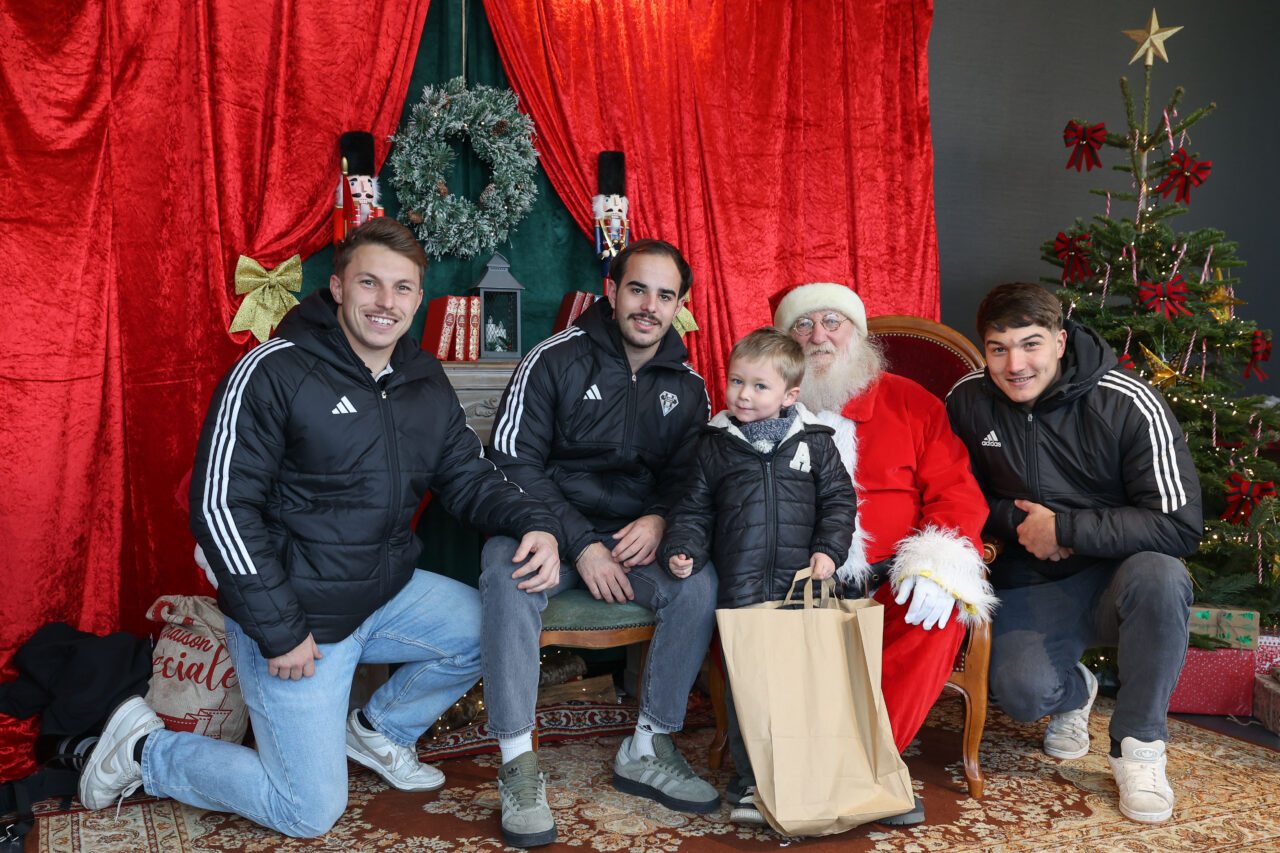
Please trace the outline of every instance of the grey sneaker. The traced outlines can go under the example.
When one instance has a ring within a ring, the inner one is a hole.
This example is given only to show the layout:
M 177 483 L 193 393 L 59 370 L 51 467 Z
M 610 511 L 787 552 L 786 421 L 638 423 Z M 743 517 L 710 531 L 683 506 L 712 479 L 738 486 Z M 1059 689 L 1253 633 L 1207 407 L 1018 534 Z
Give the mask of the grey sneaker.
M 1137 822 L 1156 823 L 1166 821 L 1171 817 L 1175 794 L 1167 781 L 1165 745 L 1163 741 L 1142 742 L 1132 737 L 1124 737 L 1121 741 L 1122 758 L 1108 757 L 1119 791 L 1119 809 L 1126 817 Z
M 133 757 L 134 748 L 139 738 L 164 727 L 163 723 L 141 696 L 133 696 L 120 704 L 111 714 L 98 741 L 86 762 L 78 783 L 79 799 L 86 808 L 95 810 L 109 806 L 114 802 L 120 803 L 142 786 L 142 767 Z
M 631 735 L 624 740 L 615 757 L 613 781 L 614 787 L 621 791 L 655 800 L 674 810 L 695 813 L 709 813 L 717 809 L 720 803 L 720 797 L 714 788 L 695 774 L 678 750 L 669 734 L 656 734 L 653 741 L 656 755 L 635 759 L 631 758 Z
M 1082 757 L 1089 752 L 1090 740 L 1088 726 L 1089 714 L 1097 694 L 1098 682 L 1092 673 L 1083 663 L 1077 662 L 1076 666 L 1082 673 L 1089 688 L 1089 697 L 1083 706 L 1075 710 L 1052 715 L 1046 729 L 1043 744 L 1043 751 L 1050 756 L 1062 759 L 1073 759 Z
M 353 709 L 348 718 L 346 730 L 346 754 L 349 759 L 378 773 L 388 784 L 402 791 L 421 792 L 437 790 L 444 785 L 445 775 L 435 767 L 421 763 L 414 748 L 394 743 L 378 731 L 364 727 L 358 720 L 358 709 Z
M 504 841 L 510 846 L 524 848 L 546 845 L 556 841 L 557 829 L 546 797 L 546 775 L 540 772 L 537 754 L 528 750 L 500 767 L 498 774 L 498 786 L 502 807 L 501 824 Z
M 766 821 L 763 815 L 758 809 L 754 802 L 755 786 L 747 786 L 743 790 L 730 814 L 730 822 L 748 825 L 757 826 L 764 825 Z

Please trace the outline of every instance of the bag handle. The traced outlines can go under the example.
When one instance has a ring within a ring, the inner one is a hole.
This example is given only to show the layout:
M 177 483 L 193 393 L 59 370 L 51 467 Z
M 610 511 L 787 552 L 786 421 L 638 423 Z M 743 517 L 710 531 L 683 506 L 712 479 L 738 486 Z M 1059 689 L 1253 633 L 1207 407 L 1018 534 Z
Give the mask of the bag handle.
M 821 580 L 821 590 L 819 602 L 815 605 L 813 598 L 812 584 L 807 582 L 812 578 L 813 566 L 811 564 L 796 572 L 782 606 L 787 607 L 793 604 L 795 589 L 797 584 L 804 582 L 803 593 L 803 605 L 805 609 L 826 608 L 839 608 L 834 596 L 835 586 L 834 579 L 829 577 Z

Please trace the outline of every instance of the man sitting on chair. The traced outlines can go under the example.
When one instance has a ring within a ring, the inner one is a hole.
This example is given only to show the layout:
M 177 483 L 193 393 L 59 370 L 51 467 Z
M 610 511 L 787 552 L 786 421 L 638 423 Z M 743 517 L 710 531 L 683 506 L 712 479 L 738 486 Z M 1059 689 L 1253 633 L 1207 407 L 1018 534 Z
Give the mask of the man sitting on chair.
M 942 402 L 917 383 L 885 371 L 881 351 L 868 334 L 864 304 L 848 286 L 816 282 L 789 289 L 776 303 L 773 325 L 791 334 L 804 348 L 807 366 L 799 400 L 835 431 L 835 442 L 852 476 L 859 501 L 852 555 L 836 572 L 848 594 L 861 596 L 865 587 L 885 607 L 882 689 L 896 745 L 901 752 L 910 743 L 949 677 L 968 622 L 988 619 L 996 602 L 984 577 L 980 536 L 987 515 L 986 502 L 970 470 L 967 450 L 951 431 Z M 925 820 L 922 802 L 911 812 L 879 821 L 891 825 L 907 825 Z
M 703 381 L 685 362 L 688 352 L 670 325 L 693 279 L 690 267 L 675 247 L 655 239 L 633 242 L 612 261 L 607 300 L 598 300 L 570 327 L 530 350 L 514 373 L 495 417 L 490 456 L 509 478 L 548 505 L 564 525 L 568 547 L 557 570 L 513 567 L 516 542 L 503 536 L 490 539 L 483 551 L 480 586 L 483 608 L 483 675 L 490 730 L 498 737 L 503 763 L 499 773 L 503 838 L 514 847 L 550 844 L 557 836 L 532 740 L 538 679 L 540 617 L 549 597 L 580 584 L 604 602 L 636 601 L 655 611 L 656 627 L 640 687 L 640 717 L 634 735 L 624 740 L 614 761 L 614 786 L 678 810 L 705 814 L 719 806 L 717 790 L 694 774 L 673 744 L 670 733 L 682 728 L 688 695 L 708 647 L 714 623 L 716 587 L 714 570 L 679 581 L 653 560 L 673 504 L 699 429 L 708 420 L 709 402 Z

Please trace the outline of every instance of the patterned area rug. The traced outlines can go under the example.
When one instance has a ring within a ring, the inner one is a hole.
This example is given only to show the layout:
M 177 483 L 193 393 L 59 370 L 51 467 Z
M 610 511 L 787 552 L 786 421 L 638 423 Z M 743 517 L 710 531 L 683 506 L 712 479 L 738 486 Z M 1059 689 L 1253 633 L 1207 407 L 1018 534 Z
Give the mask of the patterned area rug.
M 819 851 L 989 851 L 1280 851 L 1280 753 L 1171 719 L 1170 778 L 1178 797 L 1172 821 L 1152 827 L 1129 822 L 1118 813 L 1114 783 L 1103 750 L 1112 703 L 1100 698 L 1091 722 L 1095 750 L 1083 759 L 1060 763 L 1037 750 L 1044 725 L 1015 723 L 996 710 L 990 715 L 981 751 L 987 791 L 980 801 L 967 797 L 960 760 L 961 705 L 947 700 L 936 707 L 905 757 L 928 810 L 927 824 L 893 831 L 870 824 L 831 838 L 786 840 L 765 829 L 749 829 L 729 823 L 727 805 L 707 816 L 683 815 L 615 791 L 610 784 L 612 756 L 633 722 L 632 710 L 616 707 L 558 708 L 564 733 L 574 734 L 595 726 L 614 731 L 553 743 L 544 740 L 543 768 L 550 772 L 549 798 L 559 825 L 559 841 L 544 850 L 688 853 L 774 850 L 787 846 Z M 436 794 L 407 794 L 390 789 L 375 775 L 352 765 L 349 809 L 335 828 L 320 840 L 287 839 L 236 817 L 191 808 L 169 801 L 144 800 L 126 805 L 117 819 L 113 810 L 44 814 L 28 840 L 28 850 L 106 853 L 225 851 L 457 851 L 470 852 L 509 850 L 499 838 L 499 803 L 494 781 L 500 761 L 494 750 L 465 756 L 479 745 L 476 731 L 465 730 L 430 748 L 430 753 L 461 755 L 439 763 L 450 782 Z M 704 727 L 680 736 L 680 745 L 695 767 L 722 790 L 732 771 L 708 772 L 706 754 L 712 730 Z

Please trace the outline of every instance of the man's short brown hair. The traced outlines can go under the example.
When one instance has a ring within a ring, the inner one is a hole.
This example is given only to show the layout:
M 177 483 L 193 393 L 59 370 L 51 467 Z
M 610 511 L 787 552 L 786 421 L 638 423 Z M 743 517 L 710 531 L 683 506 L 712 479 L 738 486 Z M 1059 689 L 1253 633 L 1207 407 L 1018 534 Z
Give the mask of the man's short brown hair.
M 683 298 L 688 292 L 691 286 L 693 277 L 691 267 L 679 250 L 669 242 L 657 239 L 642 239 L 631 243 L 612 259 L 609 270 L 609 278 L 619 287 L 623 284 L 627 265 L 632 256 L 650 254 L 668 257 L 675 265 L 681 282 L 678 297 Z
M 412 261 L 419 268 L 419 285 L 428 262 L 423 248 L 406 226 L 391 218 L 381 217 L 371 219 L 348 233 L 345 239 L 337 244 L 334 257 L 334 274 L 341 278 L 356 249 L 363 245 L 380 245 Z
M 805 359 L 803 348 L 790 335 L 771 326 L 766 326 L 753 331 L 736 342 L 731 351 L 729 361 L 730 365 L 738 358 L 759 362 L 763 361 L 778 369 L 783 378 L 786 389 L 800 387 L 805 373 Z
M 979 306 L 976 323 L 979 341 L 984 341 L 990 329 L 1002 332 L 1010 328 L 1021 328 L 1031 326 L 1041 326 L 1054 333 L 1063 328 L 1063 316 L 1061 303 L 1042 286 L 1030 283 L 1016 282 L 1001 285 L 990 291 Z

